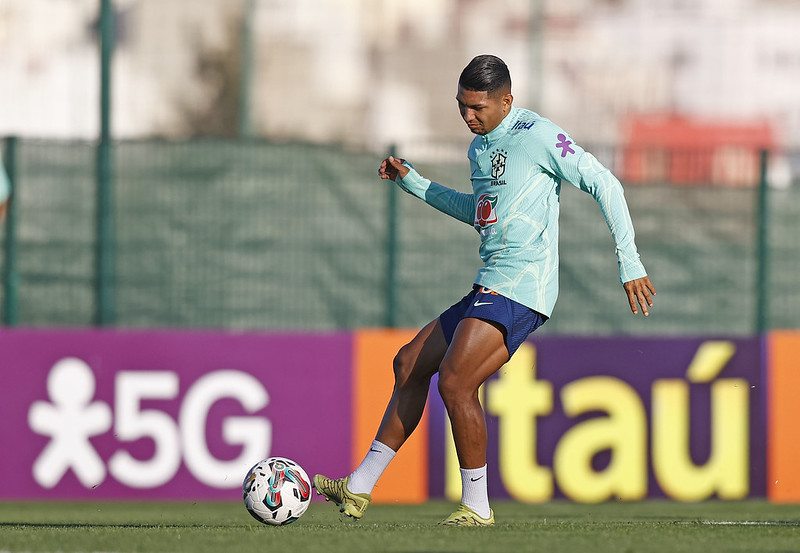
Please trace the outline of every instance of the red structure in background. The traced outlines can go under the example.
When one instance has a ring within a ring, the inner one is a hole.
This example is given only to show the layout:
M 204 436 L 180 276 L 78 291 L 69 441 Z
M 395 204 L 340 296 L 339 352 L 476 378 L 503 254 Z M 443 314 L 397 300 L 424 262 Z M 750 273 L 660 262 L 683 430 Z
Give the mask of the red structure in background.
M 689 119 L 673 114 L 636 115 L 627 122 L 623 134 L 622 176 L 624 181 L 631 184 L 668 183 L 680 185 L 690 185 L 699 184 L 717 186 L 748 187 L 757 185 L 760 177 L 760 151 L 774 149 L 776 143 L 771 126 L 765 122 L 743 123 L 712 123 Z

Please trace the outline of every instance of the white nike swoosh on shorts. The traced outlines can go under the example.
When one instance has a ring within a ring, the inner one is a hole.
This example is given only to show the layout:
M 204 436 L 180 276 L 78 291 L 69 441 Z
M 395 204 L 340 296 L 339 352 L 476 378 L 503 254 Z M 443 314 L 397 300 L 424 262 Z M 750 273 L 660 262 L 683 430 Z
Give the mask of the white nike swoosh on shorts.
M 484 305 L 491 305 L 494 303 L 490 302 L 482 302 L 476 301 L 473 305 L 476 307 Z

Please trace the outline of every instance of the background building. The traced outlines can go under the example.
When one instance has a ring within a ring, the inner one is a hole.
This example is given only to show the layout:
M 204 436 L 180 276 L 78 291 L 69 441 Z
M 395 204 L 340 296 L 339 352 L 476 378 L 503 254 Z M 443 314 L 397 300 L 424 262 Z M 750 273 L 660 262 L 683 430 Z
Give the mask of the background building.
M 231 135 L 243 130 L 256 136 L 373 145 L 465 136 L 451 96 L 461 67 L 475 54 L 490 52 L 502 56 L 511 67 L 516 101 L 555 120 L 583 142 L 612 144 L 620 141 L 625 122 L 635 114 L 671 114 L 724 124 L 767 122 L 781 145 L 800 146 L 800 44 L 795 37 L 800 21 L 800 3 L 791 1 L 721 0 L 615 0 L 593 1 L 503 0 L 489 4 L 473 0 L 253 0 L 188 2 L 184 0 L 118 0 L 113 90 L 113 128 L 115 137 Z M 0 133 L 32 137 L 91 138 L 98 133 L 98 65 L 95 41 L 98 2 L 92 0 L 0 0 Z M 240 110 L 246 110 L 245 129 L 240 129 Z

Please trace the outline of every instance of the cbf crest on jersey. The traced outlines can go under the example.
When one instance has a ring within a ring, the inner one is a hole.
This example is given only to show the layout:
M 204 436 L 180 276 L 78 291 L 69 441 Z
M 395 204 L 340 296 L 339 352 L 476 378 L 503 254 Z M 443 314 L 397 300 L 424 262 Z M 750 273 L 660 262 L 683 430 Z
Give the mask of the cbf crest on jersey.
M 491 163 L 491 177 L 494 179 L 499 179 L 499 177 L 503 175 L 506 167 L 507 152 L 503 150 L 498 150 L 492 158 Z
M 491 165 L 491 179 L 490 186 L 502 186 L 506 185 L 506 181 L 499 178 L 504 174 L 506 168 L 508 151 L 501 149 L 499 149 L 492 152 Z

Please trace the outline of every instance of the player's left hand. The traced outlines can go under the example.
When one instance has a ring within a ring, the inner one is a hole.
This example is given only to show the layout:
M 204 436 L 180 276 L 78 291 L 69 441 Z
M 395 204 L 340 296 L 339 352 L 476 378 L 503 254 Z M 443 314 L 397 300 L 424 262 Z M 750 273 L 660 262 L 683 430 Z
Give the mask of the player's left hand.
M 656 291 L 648 276 L 626 282 L 623 285 L 628 297 L 629 304 L 633 314 L 638 314 L 639 310 L 637 302 L 641 309 L 644 316 L 649 316 L 648 308 L 653 306 L 652 296 L 656 295 Z

